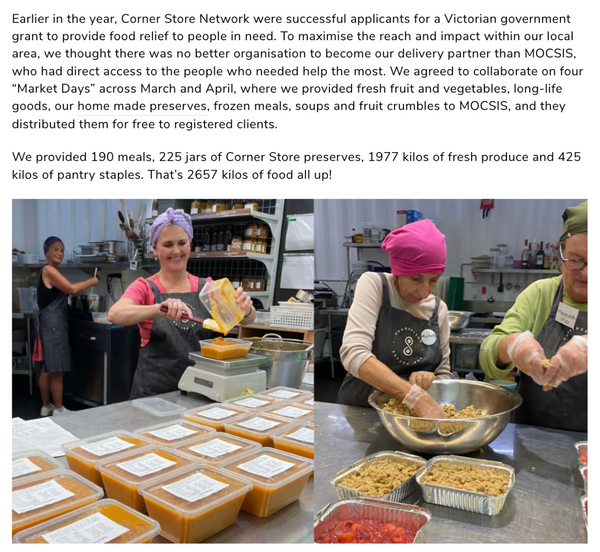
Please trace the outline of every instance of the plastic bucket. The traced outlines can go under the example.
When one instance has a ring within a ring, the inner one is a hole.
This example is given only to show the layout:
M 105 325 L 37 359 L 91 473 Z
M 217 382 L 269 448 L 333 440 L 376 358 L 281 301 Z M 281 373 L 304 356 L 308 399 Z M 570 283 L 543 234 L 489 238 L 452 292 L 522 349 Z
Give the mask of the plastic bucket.
M 36 288 L 17 288 L 19 296 L 20 312 L 22 313 L 31 314 L 37 312 L 36 293 Z

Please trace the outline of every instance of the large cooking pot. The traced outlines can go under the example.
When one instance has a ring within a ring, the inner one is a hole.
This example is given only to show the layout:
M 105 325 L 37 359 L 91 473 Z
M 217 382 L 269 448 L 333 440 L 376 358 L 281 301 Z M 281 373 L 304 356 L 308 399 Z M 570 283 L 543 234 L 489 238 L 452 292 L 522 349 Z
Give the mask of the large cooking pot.
M 108 304 L 108 295 L 85 294 L 81 294 L 78 296 L 81 302 L 83 314 L 87 314 L 93 312 L 106 312 Z
M 299 388 L 305 374 L 311 361 L 314 348 L 314 344 L 308 341 L 283 338 L 277 334 L 270 333 L 262 337 L 244 338 L 252 342 L 250 353 L 267 357 L 268 362 L 258 367 L 266 371 L 268 388 L 280 386 Z

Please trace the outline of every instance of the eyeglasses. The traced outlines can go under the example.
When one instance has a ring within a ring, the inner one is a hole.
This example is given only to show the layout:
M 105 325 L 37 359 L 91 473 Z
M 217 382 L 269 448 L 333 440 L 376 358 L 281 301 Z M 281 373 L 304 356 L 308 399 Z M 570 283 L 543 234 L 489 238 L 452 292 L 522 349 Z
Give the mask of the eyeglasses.
M 587 265 L 588 267 L 588 262 L 578 260 L 566 259 L 564 258 L 562 250 L 562 246 L 559 246 L 560 254 L 562 261 L 565 265 L 568 270 L 575 271 L 582 271 Z

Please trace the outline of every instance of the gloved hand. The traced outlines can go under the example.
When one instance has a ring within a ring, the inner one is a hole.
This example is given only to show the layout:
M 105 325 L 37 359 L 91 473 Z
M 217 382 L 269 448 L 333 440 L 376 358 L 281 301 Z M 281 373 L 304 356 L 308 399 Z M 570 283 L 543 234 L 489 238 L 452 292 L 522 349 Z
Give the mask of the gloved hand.
M 434 372 L 417 371 L 410 374 L 409 383 L 415 384 L 422 388 L 423 390 L 427 390 L 431 385 L 434 380 L 435 376 Z
M 551 360 L 551 366 L 557 366 L 557 371 L 554 377 L 556 386 L 573 377 L 581 374 L 587 371 L 587 361 L 588 341 L 587 336 L 573 336 L 571 340 L 561 347 L 556 354 Z
M 542 361 L 546 360 L 544 352 L 541 346 L 536 340 L 530 330 L 522 333 L 507 346 L 507 353 L 512 363 L 522 372 L 528 375 L 539 385 L 543 386 L 548 384 L 554 379 L 558 370 L 558 366 L 551 364 L 546 368 L 542 365 Z
M 413 385 L 403 400 L 403 403 L 414 410 L 417 416 L 424 418 L 446 418 L 444 410 L 429 394 L 416 384 Z

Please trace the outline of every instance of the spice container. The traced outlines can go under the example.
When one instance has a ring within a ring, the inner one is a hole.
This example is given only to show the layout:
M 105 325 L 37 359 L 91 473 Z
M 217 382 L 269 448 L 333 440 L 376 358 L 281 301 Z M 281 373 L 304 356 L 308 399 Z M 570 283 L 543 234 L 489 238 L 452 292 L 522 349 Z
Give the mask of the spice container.
M 240 477 L 226 471 L 208 466 L 198 466 L 184 469 L 155 481 L 141 486 L 139 491 L 146 503 L 150 517 L 160 523 L 162 536 L 174 543 L 194 543 L 201 542 L 218 532 L 233 524 L 248 492 L 252 489 L 252 485 L 248 479 Z
M 45 474 L 50 471 L 64 469 L 64 465 L 41 450 L 35 449 L 24 451 L 12 456 L 12 480 L 14 482 L 23 478 Z
M 250 451 L 260 447 L 259 443 L 236 436 L 223 433 L 218 433 L 197 437 L 179 445 L 177 449 L 196 458 L 200 462 L 219 467 L 230 460 L 234 459 Z
M 232 404 L 225 405 L 220 403 L 216 403 L 188 410 L 184 413 L 185 419 L 202 425 L 214 428 L 217 432 L 224 432 L 223 423 L 233 421 L 247 414 L 248 409 L 238 405 Z
M 263 394 L 250 394 L 236 397 L 223 401 L 222 405 L 236 405 L 243 408 L 248 412 L 254 412 L 261 411 L 277 403 L 276 398 L 267 396 Z
M 284 432 L 276 433 L 271 435 L 275 448 L 282 451 L 312 459 L 314 459 L 314 423 L 300 423 L 298 424 L 292 424 L 285 428 Z
M 18 532 L 96 501 L 103 496 L 103 489 L 67 469 L 63 469 L 38 476 L 27 477 L 13 483 L 12 488 L 12 535 Z
M 115 431 L 87 439 L 69 442 L 62 447 L 70 469 L 102 488 L 102 479 L 100 473 L 95 469 L 97 462 L 127 451 L 152 444 L 150 440 L 135 435 L 129 432 L 121 431 Z
M 313 470 L 313 461 L 306 458 L 280 451 L 273 448 L 263 448 L 249 453 L 243 457 L 225 464 L 224 468 L 233 473 L 248 478 L 253 483 L 253 489 L 247 494 L 241 509 L 258 517 L 268 517 L 297 500 L 300 496 Z
M 171 449 L 158 445 L 139 448 L 135 451 L 119 455 L 104 461 L 98 462 L 97 469 L 101 474 L 107 497 L 114 499 L 144 514 L 147 512 L 144 501 L 138 490 L 141 485 L 155 480 L 159 477 L 167 475 L 177 470 L 197 463 L 194 458 L 177 450 Z
M 314 417 L 314 408 L 298 403 L 280 403 L 264 409 L 265 412 L 287 419 L 291 422 L 308 421 L 313 421 Z
M 245 313 L 236 302 L 236 292 L 227 278 L 214 281 L 207 282 L 202 289 L 199 295 L 200 300 L 204 303 L 213 320 L 219 325 L 221 333 L 225 335 L 237 324 L 244 318 Z
M 257 442 L 264 447 L 273 447 L 273 442 L 271 437 L 276 427 L 277 430 L 285 428 L 290 422 L 273 415 L 261 412 L 250 413 L 245 416 L 224 424 L 225 432 L 234 435 Z
M 241 252 L 243 249 L 243 242 L 241 237 L 240 236 L 236 236 L 232 238 L 231 243 L 229 249 L 231 251 L 236 251 Z
M 283 401 L 290 402 L 288 401 L 301 402 L 304 397 L 312 396 L 312 393 L 303 391 L 299 390 L 301 389 L 286 387 L 282 386 L 278 386 L 267 390 L 260 394 L 276 399 L 278 402 Z
M 159 424 L 137 430 L 134 433 L 159 444 L 169 447 L 175 447 L 187 440 L 211 433 L 216 431 L 214 428 L 202 425 L 182 419 Z

